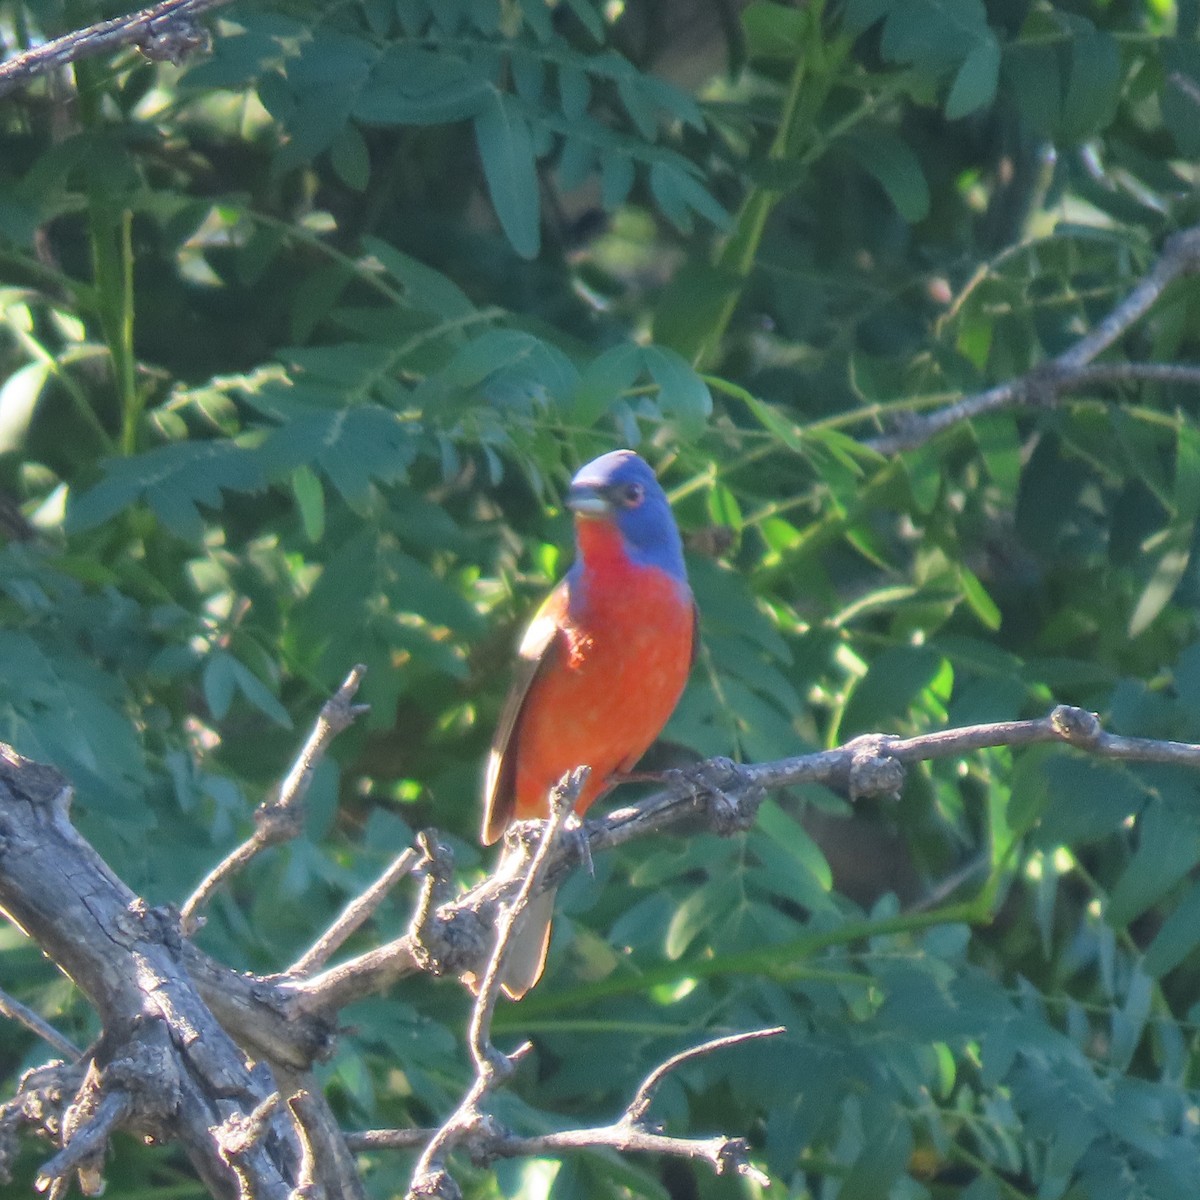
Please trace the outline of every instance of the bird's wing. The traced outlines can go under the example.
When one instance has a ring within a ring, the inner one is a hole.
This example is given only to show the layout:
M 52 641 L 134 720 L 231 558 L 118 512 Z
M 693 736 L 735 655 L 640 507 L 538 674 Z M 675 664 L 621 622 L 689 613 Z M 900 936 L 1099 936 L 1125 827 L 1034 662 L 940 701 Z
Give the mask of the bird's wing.
M 513 744 L 526 700 L 534 681 L 551 658 L 556 636 L 566 615 L 569 599 L 569 582 L 565 578 L 547 597 L 533 618 L 520 643 L 515 673 L 500 715 L 488 757 L 484 791 L 484 815 L 481 837 L 484 844 L 492 844 L 501 837 L 512 817 L 515 805 L 515 777 L 516 759 Z

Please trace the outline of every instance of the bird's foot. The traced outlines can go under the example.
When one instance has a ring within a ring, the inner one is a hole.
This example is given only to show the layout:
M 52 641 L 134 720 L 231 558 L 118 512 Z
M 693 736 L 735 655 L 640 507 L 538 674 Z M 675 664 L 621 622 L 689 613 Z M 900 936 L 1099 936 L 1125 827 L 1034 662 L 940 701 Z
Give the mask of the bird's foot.
M 726 836 L 749 829 L 754 823 L 761 791 L 748 785 L 738 764 L 727 758 L 716 757 L 689 767 L 675 769 L 664 773 L 664 780 L 671 791 L 693 802 L 700 811 L 708 828 L 722 836 Z
M 564 824 L 561 832 L 562 844 L 568 851 L 586 870 L 589 876 L 594 878 L 595 871 L 590 842 L 583 820 L 573 813 Z

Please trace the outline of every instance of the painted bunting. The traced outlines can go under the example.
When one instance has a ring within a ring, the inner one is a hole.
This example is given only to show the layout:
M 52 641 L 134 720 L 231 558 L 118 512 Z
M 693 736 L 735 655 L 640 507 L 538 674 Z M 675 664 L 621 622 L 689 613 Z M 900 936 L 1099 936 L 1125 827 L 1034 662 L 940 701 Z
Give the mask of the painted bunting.
M 659 734 L 679 700 L 694 658 L 697 638 L 697 612 L 687 580 L 680 536 L 666 497 L 647 463 L 629 449 L 603 455 L 577 471 L 565 501 L 575 514 L 576 558 L 568 573 L 539 608 L 520 643 L 516 673 L 501 714 L 488 759 L 484 792 L 483 843 L 495 843 L 512 821 L 548 816 L 550 790 L 567 771 L 586 764 L 592 771 L 575 805 L 580 814 L 637 762 Z M 548 943 L 553 892 L 536 897 L 514 937 L 506 965 L 504 991 L 517 1000 L 540 978 Z

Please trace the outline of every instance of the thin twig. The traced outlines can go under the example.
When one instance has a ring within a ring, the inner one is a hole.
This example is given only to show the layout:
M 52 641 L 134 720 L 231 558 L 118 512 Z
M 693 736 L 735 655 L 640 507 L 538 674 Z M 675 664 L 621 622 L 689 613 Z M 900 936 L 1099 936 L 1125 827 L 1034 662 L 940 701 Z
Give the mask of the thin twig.
M 0 1016 L 19 1022 L 71 1061 L 77 1060 L 82 1052 L 72 1041 L 55 1029 L 35 1012 L 0 989 Z
M 289 968 L 287 974 L 296 978 L 302 978 L 323 967 L 328 960 L 344 943 L 376 910 L 397 883 L 417 866 L 423 856 L 411 846 L 397 857 L 373 885 L 348 905 L 337 919 L 306 953 Z
M 249 1114 L 235 1112 L 226 1117 L 225 1121 L 210 1131 L 218 1147 L 220 1155 L 238 1178 L 240 1200 L 255 1200 L 253 1181 L 243 1166 L 244 1160 L 263 1140 L 269 1131 L 272 1118 L 282 1105 L 282 1098 L 277 1091 L 266 1096 Z
M 412 934 L 406 934 L 336 965 L 317 975 L 295 981 L 287 979 L 282 985 L 288 990 L 289 998 L 302 1012 L 312 1016 L 333 1015 L 353 1001 L 385 990 L 398 980 L 419 971 L 422 967 L 414 952 L 414 940 Z
M 44 43 L 0 63 L 0 98 L 14 91 L 35 78 L 85 58 L 126 46 L 135 45 L 149 58 L 179 63 L 192 52 L 208 47 L 208 34 L 196 22 L 197 17 L 231 0 L 165 0 L 142 10 L 95 24 Z
M 644 1079 L 622 1116 L 613 1124 L 523 1137 L 483 1121 L 462 1140 L 468 1141 L 473 1158 L 484 1163 L 497 1158 L 531 1157 L 564 1151 L 609 1148 L 617 1151 L 654 1153 L 707 1161 L 719 1174 L 732 1169 L 765 1187 L 770 1181 L 748 1161 L 748 1148 L 744 1140 L 720 1135 L 701 1139 L 668 1136 L 642 1123 L 658 1086 L 670 1071 L 690 1060 L 752 1040 L 777 1036 L 786 1031 L 782 1026 L 720 1037 L 672 1056 L 657 1067 Z M 413 1129 L 371 1130 L 346 1135 L 347 1146 L 354 1151 L 377 1149 L 410 1149 L 440 1131 Z
M 550 797 L 550 816 L 546 822 L 534 856 L 514 901 L 502 910 L 497 925 L 495 946 L 479 989 L 469 1028 L 470 1049 L 478 1072 L 495 1067 L 496 1057 L 490 1041 L 491 1024 L 501 991 L 501 981 L 514 934 L 531 900 L 540 888 L 551 853 L 590 773 L 589 767 L 581 767 L 571 773 L 552 789 Z
M 531 899 L 539 891 L 552 850 L 590 772 L 585 766 L 570 773 L 551 790 L 550 815 L 543 828 L 541 838 L 514 900 L 502 910 L 497 922 L 495 944 L 473 1005 L 469 1029 L 469 1045 L 477 1074 L 460 1103 L 427 1144 L 414 1166 L 407 1200 L 435 1196 L 448 1198 L 461 1194 L 445 1169 L 445 1161 L 453 1147 L 477 1132 L 486 1120 L 479 1107 L 484 1098 L 510 1075 L 516 1064 L 531 1047 L 527 1042 L 508 1055 L 496 1051 L 490 1040 L 491 1023 L 501 990 L 503 970 L 515 931 Z
M 1125 362 L 1104 362 L 1090 364 L 1080 368 L 1073 374 L 1062 381 L 1059 390 L 1077 392 L 1098 385 L 1114 383 L 1152 383 L 1200 386 L 1200 364 L 1181 363 Z
M 965 397 L 945 407 L 919 417 L 911 416 L 902 429 L 867 440 L 865 444 L 884 456 L 916 448 L 951 426 L 993 412 L 1012 408 L 1045 405 L 1062 394 L 1106 382 L 1129 381 L 1200 384 L 1200 368 L 1193 364 L 1091 364 L 1149 311 L 1173 281 L 1200 268 L 1200 226 L 1194 226 L 1171 236 L 1153 267 L 1095 327 L 1064 351 L 1023 375 Z
M 310 1092 L 301 1090 L 289 1097 L 287 1103 L 300 1144 L 301 1152 L 296 1184 L 291 1200 L 323 1200 L 326 1191 L 318 1183 L 317 1156 L 313 1144 L 313 1138 L 310 1128 L 310 1110 L 312 1099 Z
M 640 1124 L 651 1104 L 658 1087 L 667 1074 L 684 1063 L 745 1042 L 779 1036 L 787 1031 L 782 1025 L 774 1027 L 742 1032 L 717 1038 L 673 1055 L 653 1070 L 641 1084 L 622 1118 L 632 1124 Z
M 368 706 L 351 704 L 366 670 L 364 665 L 358 663 L 350 672 L 338 690 L 323 706 L 310 736 L 280 787 L 278 798 L 265 802 L 255 813 L 255 833 L 213 869 L 183 905 L 180 915 L 181 928 L 186 936 L 193 935 L 199 924 L 199 913 L 220 885 L 265 849 L 295 837 L 302 831 L 304 818 L 303 803 L 316 769 L 324 757 L 333 738 L 368 710 Z
M 720 1135 L 696 1139 L 668 1135 L 638 1126 L 618 1122 L 608 1125 L 566 1130 L 523 1137 L 484 1125 L 473 1131 L 468 1138 L 472 1157 L 482 1163 L 501 1158 L 543 1157 L 569 1151 L 608 1149 L 624 1153 L 649 1153 L 705 1161 L 720 1174 L 731 1168 L 765 1188 L 770 1180 L 747 1160 L 748 1148 L 743 1139 Z M 375 1150 L 412 1150 L 436 1132 L 429 1129 L 381 1129 L 349 1133 L 345 1137 L 348 1148 L 355 1152 Z
M 64 1148 L 41 1168 L 35 1182 L 37 1189 L 43 1192 L 67 1178 L 75 1170 L 90 1159 L 101 1157 L 112 1133 L 127 1117 L 132 1107 L 131 1097 L 124 1091 L 110 1091 L 102 1096 L 94 1112 L 84 1125 L 72 1134 Z

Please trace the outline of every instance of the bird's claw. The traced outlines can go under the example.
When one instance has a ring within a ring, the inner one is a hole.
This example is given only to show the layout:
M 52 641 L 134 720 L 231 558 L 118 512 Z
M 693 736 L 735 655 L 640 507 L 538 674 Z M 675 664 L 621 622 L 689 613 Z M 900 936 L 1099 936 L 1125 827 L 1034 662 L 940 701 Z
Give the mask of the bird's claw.
M 693 801 L 705 816 L 708 827 L 721 836 L 744 831 L 753 825 L 758 805 L 749 801 L 758 793 L 745 785 L 741 768 L 732 759 L 716 757 L 690 767 L 665 772 L 667 787 L 681 797 Z
M 596 876 L 590 841 L 583 822 L 577 815 L 572 814 L 564 826 L 563 831 L 564 842 L 570 841 L 574 854 L 592 879 Z

